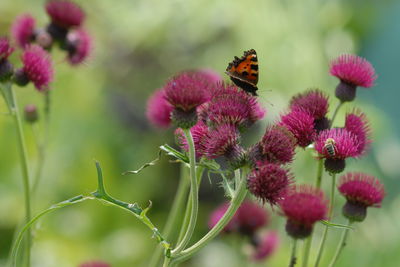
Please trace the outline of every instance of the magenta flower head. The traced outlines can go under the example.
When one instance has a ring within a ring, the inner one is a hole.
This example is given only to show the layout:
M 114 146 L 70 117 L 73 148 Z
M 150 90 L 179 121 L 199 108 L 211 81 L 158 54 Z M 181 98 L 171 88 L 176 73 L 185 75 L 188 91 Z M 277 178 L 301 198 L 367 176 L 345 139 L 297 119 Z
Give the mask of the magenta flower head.
M 203 75 L 206 80 L 210 83 L 214 83 L 221 82 L 222 80 L 222 78 L 218 73 L 211 69 L 201 69 L 197 71 L 200 75 Z
M 222 124 L 217 127 L 213 129 L 210 129 L 205 139 L 204 140 L 205 154 L 207 158 L 212 159 L 216 158 L 220 156 L 224 156 L 227 160 L 230 165 L 235 169 L 240 167 L 244 164 L 246 159 L 245 154 L 241 146 L 239 145 L 240 141 L 240 136 L 238 131 L 235 126 L 228 124 Z
M 269 231 L 271 232 L 264 233 L 261 237 L 257 242 L 254 253 L 253 252 L 252 259 L 255 261 L 260 262 L 265 260 L 269 258 L 277 249 L 279 245 L 279 238 L 278 233 L 274 231 Z
M 277 125 L 272 126 L 268 127 L 261 141 L 252 148 L 250 152 L 250 158 L 254 164 L 256 161 L 267 161 L 271 163 L 283 164 L 290 163 L 293 159 L 295 152 L 296 143 L 296 139 L 290 131 L 285 127 Z
M 195 125 L 197 121 L 197 115 L 196 108 L 207 101 L 207 91 L 209 88 L 210 84 L 205 81 L 203 77 L 195 72 L 183 72 L 168 81 L 164 88 L 166 100 L 174 107 L 172 114 L 172 120 L 179 128 L 187 129 Z
M 195 148 L 196 154 L 196 158 L 199 158 L 205 155 L 205 141 L 207 137 L 208 131 L 209 131 L 207 125 L 205 125 L 202 121 L 198 121 L 198 123 L 190 129 L 192 136 Z M 189 151 L 189 147 L 183 131 L 180 127 L 175 130 L 175 135 L 177 144 L 185 151 L 187 152 Z
M 35 38 L 35 28 L 36 22 L 34 18 L 29 14 L 25 14 L 18 16 L 12 25 L 11 30 L 12 35 L 18 46 L 22 48 L 24 48 L 32 42 Z
M 229 203 L 227 202 L 216 208 L 211 214 L 209 219 L 208 224 L 209 229 L 211 229 L 218 223 L 225 213 L 229 207 Z M 223 232 L 228 233 L 232 232 L 236 230 L 238 226 L 237 217 L 233 216 L 229 223 L 224 227 Z
M 291 110 L 299 108 L 309 113 L 314 119 L 315 127 L 317 131 L 328 129 L 330 125 L 329 120 L 325 117 L 328 111 L 329 105 L 328 101 L 328 97 L 325 93 L 318 89 L 310 89 L 303 93 L 296 95 L 291 99 L 290 106 Z
M 298 108 L 292 110 L 287 114 L 281 117 L 281 121 L 279 124 L 282 126 L 284 126 L 293 134 L 297 141 L 297 145 L 304 148 L 311 144 L 315 139 L 317 134 L 314 126 L 314 118 L 306 111 L 302 109 Z
M 347 201 L 342 210 L 344 216 L 352 221 L 360 222 L 364 220 L 366 216 L 367 212 L 367 207 L 380 207 L 382 201 L 385 195 L 384 185 L 377 179 L 374 177 L 364 173 L 354 172 L 352 173 L 348 173 L 342 176 L 339 182 L 338 189 L 341 194 L 345 197 Z
M 259 162 L 257 165 L 248 176 L 247 185 L 250 192 L 264 203 L 268 203 L 271 205 L 275 205 L 283 198 L 284 198 L 289 188 L 293 181 L 293 176 L 288 170 L 281 167 L 277 164 L 265 162 Z
M 150 97 L 147 102 L 146 115 L 147 119 L 155 126 L 161 128 L 166 128 L 170 126 L 171 122 L 171 114 L 173 107 L 169 104 L 165 98 L 165 92 L 162 88 L 153 93 Z
M 256 203 L 252 201 L 246 200 L 241 205 L 238 210 L 236 214 L 237 219 L 239 228 L 239 232 L 245 235 L 253 236 L 256 231 L 261 228 L 266 226 L 269 222 L 270 218 L 268 213 L 266 209 Z
M 23 68 L 16 71 L 15 76 L 15 82 L 19 85 L 24 86 L 30 81 L 34 84 L 38 91 L 43 91 L 48 89 L 49 84 L 53 78 L 53 69 L 52 62 L 48 53 L 41 47 L 37 45 L 32 45 L 27 47 L 23 53 L 21 59 L 23 63 Z
M 14 49 L 10 44 L 9 39 L 6 37 L 0 37 L 0 82 L 5 81 L 10 79 L 13 73 L 13 65 L 8 61 L 8 57 L 11 55 L 14 50 Z
M 107 263 L 100 261 L 92 261 L 90 262 L 83 263 L 78 267 L 111 267 L 111 265 Z
M 356 90 L 357 86 L 368 88 L 374 85 L 374 82 L 376 78 L 375 71 L 372 65 L 365 59 L 355 55 L 348 54 L 344 54 L 333 60 L 330 64 L 330 74 L 340 79 L 340 82 L 336 89 L 335 96 L 343 102 L 353 101 L 356 95 Z
M 83 28 L 79 28 L 79 29 L 72 31 L 67 34 L 67 48 L 68 54 L 67 59 L 71 65 L 77 65 L 85 61 L 89 56 L 92 50 L 92 40 L 89 34 Z
M 357 151 L 358 155 L 364 155 L 370 143 L 372 142 L 370 138 L 371 132 L 370 126 L 368 121 L 366 115 L 359 110 L 357 109 L 352 112 L 347 114 L 346 115 L 345 122 L 345 126 L 344 128 L 351 133 L 357 138 L 358 144 L 358 149 Z
M 327 215 L 328 207 L 328 203 L 324 198 L 322 191 L 307 185 L 302 185 L 298 186 L 293 186 L 286 196 L 279 204 L 284 216 L 287 218 L 286 227 L 286 231 L 288 235 L 296 239 L 300 239 L 308 237 L 312 232 L 313 226 L 315 222 L 325 219 Z
M 65 0 L 49 0 L 46 4 L 45 8 L 48 15 L 50 16 L 52 23 L 63 29 L 68 29 L 72 27 L 80 27 L 83 22 L 85 18 L 85 14 L 83 10 L 75 3 L 71 1 Z
M 235 125 L 240 131 L 249 127 L 264 116 L 265 112 L 259 105 L 256 98 L 248 94 L 244 91 L 230 84 L 222 83 L 218 83 L 212 98 L 208 105 L 207 112 L 208 120 L 211 125 L 219 125 L 225 123 Z
M 318 153 L 320 158 L 325 158 L 325 168 L 328 172 L 333 173 L 339 173 L 343 171 L 345 167 L 345 159 L 349 157 L 356 157 L 360 156 L 359 151 L 359 143 L 356 136 L 354 134 L 343 128 L 332 128 L 334 129 L 325 130 L 320 133 L 315 143 L 315 148 Z

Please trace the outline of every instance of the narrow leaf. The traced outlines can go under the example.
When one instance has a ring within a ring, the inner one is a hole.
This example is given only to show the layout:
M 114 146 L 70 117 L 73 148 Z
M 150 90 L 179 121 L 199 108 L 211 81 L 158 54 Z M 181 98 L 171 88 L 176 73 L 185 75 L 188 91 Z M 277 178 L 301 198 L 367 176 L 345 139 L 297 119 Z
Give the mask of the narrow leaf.
M 329 227 L 344 229 L 349 229 L 353 230 L 354 228 L 351 226 L 343 224 L 333 223 L 325 220 L 321 220 L 323 221 L 319 221 L 323 224 Z
M 127 171 L 121 174 L 125 175 L 132 174 L 137 174 L 147 167 L 155 165 L 160 159 L 161 157 L 162 151 L 160 150 L 158 154 L 158 157 L 152 161 L 147 163 L 146 163 L 138 169 L 136 170 L 131 171 Z

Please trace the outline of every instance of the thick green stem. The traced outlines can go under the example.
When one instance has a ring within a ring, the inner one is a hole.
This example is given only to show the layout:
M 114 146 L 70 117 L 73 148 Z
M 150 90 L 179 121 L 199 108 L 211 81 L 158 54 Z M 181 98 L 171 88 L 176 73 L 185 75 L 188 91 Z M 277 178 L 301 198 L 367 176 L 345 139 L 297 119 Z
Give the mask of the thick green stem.
M 172 231 L 177 222 L 179 218 L 178 214 L 183 208 L 186 198 L 187 193 L 189 188 L 189 180 L 187 176 L 187 171 L 186 167 L 183 163 L 180 167 L 180 179 L 179 183 L 172 206 L 167 219 L 166 223 L 162 232 L 167 240 L 172 241 L 173 236 Z M 158 264 L 161 258 L 163 250 L 161 247 L 157 247 L 153 254 L 148 267 L 154 267 L 158 266 Z
M 339 243 L 336 252 L 329 265 L 329 267 L 333 267 L 336 263 L 342 251 L 346 245 L 348 235 L 349 231 L 349 228 L 345 228 L 343 231 L 340 242 Z M 351 225 L 351 221 L 349 220 L 347 225 L 349 226 Z
M 297 261 L 296 253 L 297 247 L 297 239 L 293 239 L 293 243 L 292 248 L 291 256 L 289 264 L 289 267 L 294 267 L 296 265 Z
M 316 179 L 316 185 L 315 183 L 316 188 L 320 189 L 321 187 L 323 171 L 323 159 L 319 159 L 318 162 L 317 172 Z
M 330 124 L 332 128 L 332 126 L 334 121 L 338 113 L 338 112 L 343 104 L 344 104 L 344 102 L 340 101 L 336 107 L 332 116 L 332 117 Z
M 336 174 L 332 174 L 332 183 L 330 193 L 330 205 L 328 215 L 329 220 L 331 220 L 332 219 L 333 211 L 335 200 L 336 177 Z M 317 267 L 319 264 L 322 257 L 323 252 L 325 245 L 329 229 L 330 228 L 326 225 L 324 230 L 319 249 L 317 254 L 317 258 L 314 266 Z
M 229 222 L 243 201 L 247 193 L 247 180 L 246 178 L 248 173 L 248 169 L 246 166 L 243 171 L 240 183 L 236 191 L 234 196 L 231 201 L 230 205 L 225 213 L 219 221 L 206 235 L 193 245 L 179 253 L 172 253 L 172 263 L 177 263 L 186 260 L 191 257 L 202 248 L 205 246 L 218 235 Z
M 191 202 L 192 204 L 189 223 L 187 230 L 181 242 L 173 251 L 173 253 L 178 253 L 184 249 L 190 241 L 194 231 L 196 225 L 198 212 L 198 188 L 199 188 L 196 177 L 196 164 L 195 149 L 193 139 L 191 134 L 190 129 L 183 129 L 189 148 L 189 152 L 190 174 L 190 188 Z

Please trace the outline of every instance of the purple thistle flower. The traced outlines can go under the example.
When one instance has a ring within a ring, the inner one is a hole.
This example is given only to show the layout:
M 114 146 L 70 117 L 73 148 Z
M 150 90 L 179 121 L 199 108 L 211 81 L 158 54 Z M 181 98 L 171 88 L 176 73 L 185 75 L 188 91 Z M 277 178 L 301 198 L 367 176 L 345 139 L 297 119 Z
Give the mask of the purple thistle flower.
M 21 47 L 21 48 L 25 48 L 28 45 L 34 40 L 35 32 L 35 28 L 36 22 L 34 18 L 29 14 L 25 14 L 18 16 L 14 22 L 11 28 L 11 32 L 14 40 L 16 41 L 17 45 Z
M 363 155 L 366 151 L 368 147 L 368 145 L 372 142 L 370 138 L 371 131 L 369 123 L 365 114 L 360 111 L 361 110 L 356 109 L 351 113 L 346 114 L 345 122 L 345 126 L 344 128 L 351 133 L 357 138 L 358 143 L 358 147 L 357 152 L 359 156 Z
M 200 74 L 198 75 L 202 75 L 206 81 L 207 80 L 210 83 L 214 83 L 221 82 L 222 80 L 222 78 L 218 73 L 211 69 L 201 69 L 197 71 Z
M 111 267 L 111 265 L 107 263 L 100 261 L 92 261 L 90 262 L 83 263 L 78 267 Z
M 4 60 L 7 60 L 10 55 L 11 55 L 14 50 L 14 49 L 10 44 L 9 39 L 6 37 L 0 37 L 0 62 Z
M 80 26 L 83 22 L 85 18 L 85 14 L 83 10 L 75 3 L 71 1 L 65 0 L 49 0 L 46 4 L 45 8 L 48 15 L 50 16 L 52 23 L 63 29 L 68 29 L 71 27 L 76 27 Z
M 291 98 L 290 106 L 291 110 L 299 108 L 302 109 L 310 114 L 315 120 L 319 120 L 324 118 L 328 111 L 329 105 L 328 101 L 328 97 L 325 93 L 318 89 L 312 89 L 302 93 L 298 94 Z
M 292 161 L 295 154 L 295 149 L 297 141 L 293 134 L 285 127 L 277 125 L 273 125 L 275 126 L 268 127 L 261 141 L 256 145 L 254 149 L 256 149 L 255 160 L 265 160 L 271 163 L 284 164 L 289 163 Z
M 53 69 L 52 62 L 48 53 L 41 47 L 37 45 L 28 46 L 22 55 L 21 59 L 23 63 L 22 71 L 29 81 L 33 82 L 38 91 L 43 91 L 48 89 L 48 84 L 52 81 L 53 77 Z
M 169 104 L 165 98 L 165 92 L 163 89 L 159 89 L 152 94 L 148 100 L 147 103 L 146 115 L 148 120 L 156 127 L 165 128 L 169 127 L 171 123 L 171 114 L 173 107 Z
M 307 185 L 301 185 L 299 186 L 293 186 L 283 200 L 279 204 L 284 216 L 287 217 L 286 230 L 289 235 L 294 238 L 306 238 L 311 234 L 314 223 L 318 221 L 326 218 L 328 209 L 328 203 L 324 198 L 322 191 Z
M 317 139 L 315 143 L 315 149 L 319 154 L 321 158 L 340 159 L 345 159 L 349 157 L 355 157 L 359 156 L 358 151 L 358 141 L 355 135 L 346 129 L 342 128 L 332 128 L 334 129 L 325 130 L 321 132 Z M 328 138 L 333 140 L 333 145 L 335 149 L 334 154 L 330 153 L 326 146 Z
M 211 124 L 218 125 L 225 123 L 231 124 L 236 126 L 240 129 L 245 129 L 264 116 L 265 112 L 259 105 L 256 98 L 230 84 L 222 83 L 218 83 L 207 109 L 207 117 Z
M 245 235 L 253 236 L 256 231 L 261 228 L 265 226 L 269 223 L 270 218 L 268 213 L 266 209 L 254 202 L 246 200 L 241 205 L 235 215 L 237 218 L 239 228 L 239 232 Z
M 349 54 L 345 54 L 340 56 L 334 60 L 330 64 L 330 74 L 340 79 L 340 84 L 336 87 L 335 96 L 343 102 L 349 101 L 353 101 L 356 95 L 356 90 L 357 86 L 365 87 L 368 88 L 374 85 L 374 82 L 376 78 L 375 71 L 371 64 L 366 60 L 358 56 Z
M 314 122 L 314 118 L 306 111 L 297 107 L 296 109 L 292 110 L 287 114 L 281 117 L 281 121 L 279 124 L 286 127 L 295 137 L 299 146 L 304 147 L 308 146 L 315 140 L 316 136 L 316 132 Z
M 92 50 L 92 40 L 90 36 L 87 32 L 87 31 L 81 28 L 76 30 L 72 31 L 67 34 L 68 50 L 68 54 L 67 58 L 70 64 L 72 65 L 76 65 L 81 63 L 85 61 L 89 56 Z
M 270 163 L 266 162 L 259 162 L 256 168 L 248 175 L 247 185 L 250 192 L 264 203 L 267 202 L 271 205 L 276 205 L 285 195 L 291 184 L 293 180 L 293 175 L 287 170 L 281 167 L 277 164 Z
M 225 213 L 229 207 L 229 202 L 226 202 L 221 205 L 211 213 L 208 223 L 209 230 L 210 229 L 211 229 L 218 223 Z M 235 231 L 237 228 L 237 219 L 234 215 L 232 218 L 226 226 L 224 227 L 223 232 L 228 233 Z
M 200 158 L 200 157 L 204 156 L 205 152 L 205 144 L 204 144 L 207 137 L 208 131 L 208 127 L 202 122 L 200 121 L 190 129 L 192 136 L 195 148 L 196 154 L 196 158 Z M 189 147 L 183 131 L 180 127 L 175 130 L 175 138 L 176 136 L 177 143 L 183 150 L 187 152 L 189 151 Z
M 269 231 L 271 232 L 264 233 L 259 241 L 257 242 L 254 253 L 253 252 L 252 258 L 253 260 L 258 262 L 263 261 L 269 258 L 277 249 L 279 245 L 279 238 L 278 233 L 274 231 Z

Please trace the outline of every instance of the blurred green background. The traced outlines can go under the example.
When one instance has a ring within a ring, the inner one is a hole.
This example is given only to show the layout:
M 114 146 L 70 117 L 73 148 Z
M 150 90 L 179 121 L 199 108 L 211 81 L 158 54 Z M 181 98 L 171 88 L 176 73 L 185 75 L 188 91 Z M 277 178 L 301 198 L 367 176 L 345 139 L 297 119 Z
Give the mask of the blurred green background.
M 400 214 L 399 209 L 400 133 L 398 100 L 400 96 L 398 81 L 400 56 L 400 1 L 380 1 L 254 0 L 250 1 L 172 0 L 138 0 L 92 0 L 78 1 L 87 13 L 86 25 L 95 41 L 92 57 L 84 66 L 73 68 L 66 64 L 61 53 L 55 52 L 56 79 L 53 85 L 50 144 L 43 178 L 34 203 L 34 214 L 53 204 L 81 193 L 87 194 L 96 189 L 96 176 L 93 158 L 101 162 L 109 192 L 117 198 L 130 202 L 137 202 L 144 206 L 152 199 L 153 207 L 149 214 L 156 225 L 162 228 L 178 182 L 179 166 L 168 162 L 166 156 L 155 166 L 147 169 L 136 176 L 121 176 L 122 171 L 134 169 L 156 157 L 159 145 L 166 143 L 173 144 L 173 129 L 162 131 L 152 128 L 144 116 L 146 100 L 155 89 L 161 87 L 167 78 L 181 70 L 199 68 L 212 68 L 223 75 L 227 63 L 244 50 L 255 48 L 258 54 L 260 69 L 260 101 L 268 110 L 267 119 L 254 128 L 246 143 L 254 143 L 262 134 L 267 123 L 275 121 L 286 108 L 291 95 L 312 87 L 318 87 L 331 94 L 331 111 L 336 103 L 332 93 L 338 80 L 328 75 L 328 61 L 343 52 L 357 53 L 367 58 L 374 65 L 379 76 L 376 86 L 370 90 L 359 89 L 357 101 L 346 105 L 341 114 L 356 106 L 364 110 L 372 123 L 374 143 L 369 155 L 361 159 L 349 161 L 349 170 L 367 171 L 381 178 L 387 187 L 387 196 L 381 209 L 370 209 L 368 218 L 352 233 L 348 244 L 337 266 L 371 267 L 380 266 L 393 267 L 400 265 Z M 103 260 L 117 267 L 134 266 L 146 266 L 156 244 L 147 228 L 132 216 L 118 209 L 90 201 L 49 214 L 35 226 L 34 232 L 33 261 L 35 266 L 75 266 L 84 261 L 95 259 Z M 21 175 L 12 122 L 7 116 L 0 117 L 0 266 L 5 263 L 14 229 L 23 217 L 23 207 Z M 225 238 L 219 238 L 184 266 L 245 266 Z M 18 14 L 30 12 L 43 26 L 49 21 L 43 9 L 44 1 L 14 0 L 1 0 L 0 5 L 0 35 L 8 34 L 10 25 Z M 201 191 L 200 215 L 195 240 L 207 232 L 207 216 L 214 207 L 223 201 L 223 193 L 216 183 L 210 184 L 205 178 Z M 308 151 L 299 151 L 293 166 L 297 181 L 313 183 L 317 165 Z M 286 266 L 290 249 L 289 242 L 284 233 L 284 220 L 274 214 L 271 229 L 279 229 L 282 240 L 279 250 L 270 260 L 261 266 Z M 21 106 L 31 102 L 43 107 L 42 99 L 31 85 L 17 90 Z M 323 266 L 334 252 L 341 230 L 333 229 L 329 237 L 329 245 Z M 30 127 L 26 126 L 31 166 L 35 165 L 37 157 Z M 344 200 L 338 197 L 337 215 Z M 0 111 L 5 112 L 6 106 L 1 100 Z M 322 228 L 320 224 L 315 230 L 321 235 Z M 329 186 L 329 178 L 325 177 L 324 186 Z M 340 215 L 334 221 L 344 222 Z M 314 242 L 315 249 L 319 242 Z

